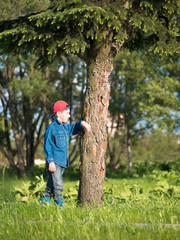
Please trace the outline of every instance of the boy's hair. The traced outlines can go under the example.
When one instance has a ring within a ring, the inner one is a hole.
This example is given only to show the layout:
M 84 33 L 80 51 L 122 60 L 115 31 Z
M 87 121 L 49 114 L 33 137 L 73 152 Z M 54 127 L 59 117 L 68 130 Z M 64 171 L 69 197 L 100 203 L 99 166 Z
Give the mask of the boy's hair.
M 58 112 L 54 113 L 51 117 L 52 121 L 54 118 L 57 118 L 57 113 Z

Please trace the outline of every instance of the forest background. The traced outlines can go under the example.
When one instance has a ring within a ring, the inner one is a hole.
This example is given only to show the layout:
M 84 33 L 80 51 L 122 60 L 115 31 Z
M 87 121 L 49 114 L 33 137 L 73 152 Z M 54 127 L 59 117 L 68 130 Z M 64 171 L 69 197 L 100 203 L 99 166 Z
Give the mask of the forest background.
M 167 161 L 176 160 L 179 155 L 179 125 L 180 65 L 178 56 L 170 56 L 162 58 L 157 54 L 142 49 L 131 51 L 125 48 L 116 56 L 114 63 L 114 69 L 111 75 L 111 90 L 107 131 L 108 139 L 108 146 L 106 156 L 106 163 L 112 169 L 117 170 L 123 163 L 128 166 L 129 174 L 133 174 L 133 162 L 152 161 Z M 62 55 L 58 61 L 54 61 L 43 69 L 35 65 L 38 58 L 34 55 L 25 53 L 20 55 L 1 55 L 0 60 L 0 109 L 1 113 L 0 124 L 0 136 L 1 164 L 14 168 L 20 176 L 24 176 L 34 165 L 34 159 L 44 159 L 43 150 L 43 136 L 46 127 L 49 123 L 48 116 L 51 111 L 52 103 L 59 99 L 63 99 L 69 103 L 72 117 L 70 121 L 74 122 L 81 119 L 87 78 L 86 73 L 86 62 L 74 55 Z M 14 18 L 14 13 L 21 15 L 34 10 L 41 10 L 46 9 L 49 3 L 45 0 L 42 8 L 41 1 L 23 1 L 13 1 L 14 9 L 11 2 L 1 3 L 1 20 L 10 19 Z M 80 145 L 79 138 L 76 136 L 70 140 L 70 164 L 78 164 L 79 158 L 79 149 Z

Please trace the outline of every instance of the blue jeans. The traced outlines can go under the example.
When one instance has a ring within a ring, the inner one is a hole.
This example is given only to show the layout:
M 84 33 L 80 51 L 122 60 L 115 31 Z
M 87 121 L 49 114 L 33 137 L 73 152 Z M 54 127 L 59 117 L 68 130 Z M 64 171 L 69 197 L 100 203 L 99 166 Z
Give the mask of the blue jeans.
M 64 168 L 59 165 L 55 163 L 56 167 L 56 171 L 53 173 L 48 170 L 49 178 L 47 182 L 46 188 L 45 191 L 44 190 L 42 194 L 41 192 L 41 198 L 46 198 L 50 200 L 51 198 L 52 193 L 55 201 L 63 201 L 63 197 L 61 193 L 63 192 L 63 183 L 62 176 L 64 172 L 65 168 Z M 48 169 L 48 165 L 47 163 L 47 167 Z

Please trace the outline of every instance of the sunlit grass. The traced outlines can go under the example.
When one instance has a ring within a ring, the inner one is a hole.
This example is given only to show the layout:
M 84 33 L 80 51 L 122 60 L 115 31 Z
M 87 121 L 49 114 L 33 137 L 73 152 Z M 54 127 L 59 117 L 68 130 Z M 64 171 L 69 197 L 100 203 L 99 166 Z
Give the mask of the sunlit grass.
M 122 239 L 163 240 L 175 239 L 179 240 L 180 232 L 180 208 L 179 185 L 175 176 L 167 175 L 166 181 L 167 185 L 163 185 L 164 181 L 164 175 L 160 173 L 152 176 L 145 176 L 141 178 L 107 178 L 105 182 L 104 202 L 103 206 L 95 208 L 81 207 L 76 204 L 78 184 L 77 179 L 71 181 L 65 176 L 64 183 L 65 206 L 62 210 L 57 206 L 52 201 L 49 206 L 40 205 L 38 201 L 38 196 L 32 197 L 29 201 L 23 202 L 16 199 L 15 187 L 21 187 L 29 178 L 19 180 L 16 176 L 10 176 L 5 174 L 4 179 L 0 178 L 0 212 L 1 216 L 0 231 L 0 240 L 22 239 L 25 240 L 35 239 L 40 240 L 53 239 L 82 240 L 87 239 L 91 240 L 96 239 L 114 240 Z M 162 182 L 162 189 L 157 185 Z

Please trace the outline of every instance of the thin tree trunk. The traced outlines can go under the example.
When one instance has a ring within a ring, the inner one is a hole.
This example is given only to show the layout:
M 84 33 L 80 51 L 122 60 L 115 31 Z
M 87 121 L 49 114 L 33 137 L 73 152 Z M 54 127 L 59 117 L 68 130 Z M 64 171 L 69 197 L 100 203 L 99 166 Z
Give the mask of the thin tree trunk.
M 16 168 L 14 160 L 13 151 L 11 145 L 10 137 L 9 128 L 8 121 L 7 112 L 7 108 L 4 101 L 3 97 L 1 97 L 1 101 L 3 106 L 4 116 L 4 120 L 5 136 L 6 140 L 7 148 L 6 147 L 7 150 L 4 149 L 2 145 L 1 147 L 1 151 L 2 151 L 4 155 L 7 159 L 10 165 L 10 167 L 15 168 Z
M 108 145 L 107 145 L 109 150 L 110 160 L 109 159 L 110 163 L 110 167 L 113 168 L 114 168 L 115 162 L 115 154 L 116 156 L 115 152 L 116 152 L 115 146 L 116 145 L 112 144 L 114 146 L 110 147 L 110 145 L 109 141 L 110 141 L 108 136 Z
M 29 124 L 31 125 L 27 127 L 30 129 L 27 130 L 26 143 L 26 156 L 27 168 L 26 166 L 27 171 L 34 166 L 34 151 L 35 153 L 34 144 L 34 130 L 32 126 L 32 124 Z
M 118 151 L 117 150 L 118 154 L 118 158 L 116 162 L 116 164 L 115 164 L 113 169 L 115 170 L 119 169 L 119 168 L 121 164 L 122 158 L 124 154 L 126 147 L 126 135 L 124 135 L 126 134 L 122 135 L 122 139 L 123 138 L 121 142 L 119 143 L 121 143 L 121 147 L 119 148 L 121 148 L 120 152 Z M 119 124 L 120 120 L 119 122 L 118 120 L 118 126 Z
M 75 152 L 78 145 L 78 137 L 76 137 L 75 142 L 74 144 L 73 142 L 73 147 L 70 153 L 69 154 L 69 164 L 72 165 L 72 164 L 76 159 L 79 155 L 79 151 L 78 150 L 76 154 Z M 74 152 L 75 154 L 73 157 Z
M 16 132 L 15 137 L 16 146 L 18 158 L 18 165 L 17 163 L 19 177 L 24 177 L 26 174 L 24 159 L 23 146 L 21 136 L 21 134 L 17 133 Z
M 125 142 L 127 141 L 123 140 L 123 142 L 121 146 L 121 150 L 118 156 L 118 160 L 117 161 L 115 165 L 114 163 L 113 169 L 115 170 L 119 169 L 120 165 L 121 165 L 121 161 L 125 150 Z
M 15 101 L 15 97 L 12 101 L 11 96 L 11 92 L 9 89 L 9 108 L 12 120 L 12 127 L 15 140 L 16 147 L 17 151 L 17 155 L 18 161 L 17 165 L 18 173 L 19 177 L 24 177 L 26 174 L 24 158 L 24 153 L 23 144 L 22 133 L 19 126 L 18 117 L 18 113 L 17 106 Z
M 26 173 L 24 163 L 23 143 L 21 131 L 19 126 L 18 117 L 18 111 L 16 101 L 16 89 L 10 86 L 10 84 L 9 84 L 15 76 L 15 71 L 14 67 L 10 67 L 11 57 L 12 56 L 8 56 L 7 61 L 5 65 L 5 78 L 8 90 L 9 98 L 9 103 L 8 101 L 9 107 L 9 109 L 12 120 L 12 128 L 14 136 L 16 146 L 17 154 L 17 158 L 18 160 L 16 166 L 15 166 L 18 172 L 19 177 L 22 177 L 26 175 Z M 10 156 L 10 160 L 13 164 L 12 159 L 13 161 L 11 154 Z M 7 138 L 8 142 L 10 139 L 8 140 Z
M 115 170 L 119 169 L 119 168 L 121 164 L 122 157 L 124 153 L 126 144 L 126 136 L 123 137 L 123 139 L 122 144 L 120 141 L 118 146 L 117 147 L 116 141 L 119 141 L 115 139 L 113 142 L 113 135 L 111 140 L 111 136 L 113 127 L 113 122 L 112 120 L 112 125 L 110 135 L 108 132 L 108 128 L 107 131 L 107 146 L 109 151 L 110 161 L 110 167 Z M 116 157 L 117 159 L 115 162 Z
M 128 159 L 128 170 L 130 175 L 132 175 L 133 165 L 132 161 L 131 146 L 130 135 L 128 129 L 127 132 L 127 145 Z
M 81 175 L 80 180 L 79 195 L 78 197 L 82 205 L 96 206 L 102 203 L 103 198 L 103 194 L 105 174 L 105 157 L 107 142 L 107 134 L 106 132 L 110 90 L 110 74 L 113 68 L 113 59 L 110 53 L 111 49 L 110 44 L 103 44 L 100 46 L 96 45 L 92 46 L 88 55 L 87 64 L 87 88 L 85 101 L 84 106 L 84 117 L 87 122 L 90 123 L 92 129 L 90 133 L 85 133 L 83 136 L 81 146 L 81 165 L 80 169 Z M 99 47 L 97 50 L 96 46 Z

